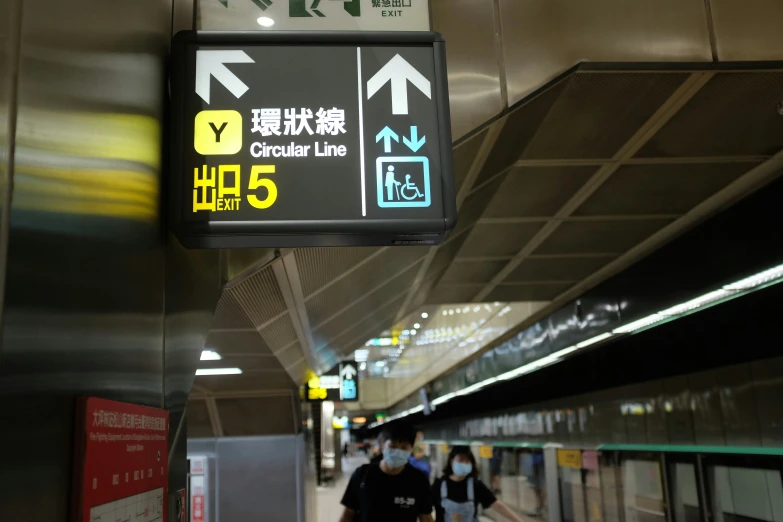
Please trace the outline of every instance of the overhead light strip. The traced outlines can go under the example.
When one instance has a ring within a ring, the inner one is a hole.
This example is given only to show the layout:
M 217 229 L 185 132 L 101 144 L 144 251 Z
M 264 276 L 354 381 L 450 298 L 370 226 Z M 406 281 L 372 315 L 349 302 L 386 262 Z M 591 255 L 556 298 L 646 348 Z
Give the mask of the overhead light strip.
M 562 361 L 564 357 L 584 348 L 604 341 L 619 335 L 635 333 L 690 314 L 727 300 L 747 294 L 783 281 L 783 264 L 777 266 L 730 284 L 690 300 L 634 321 L 571 346 L 505 373 L 474 384 L 455 392 L 448 393 L 433 400 L 432 404 L 438 406 L 456 397 L 470 394 L 498 381 L 510 380 Z M 402 412 L 370 425 L 371 428 L 423 410 L 423 405 Z
M 242 370 L 239 368 L 216 368 L 212 369 L 196 369 L 196 376 L 206 376 L 229 375 L 235 375 L 242 374 Z

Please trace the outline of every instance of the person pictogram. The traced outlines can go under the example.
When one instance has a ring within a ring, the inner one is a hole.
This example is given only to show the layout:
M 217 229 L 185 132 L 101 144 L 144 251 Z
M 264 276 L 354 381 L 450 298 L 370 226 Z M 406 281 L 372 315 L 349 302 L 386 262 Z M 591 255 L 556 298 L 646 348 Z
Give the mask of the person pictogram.
M 400 200 L 400 189 L 401 183 L 395 179 L 394 170 L 394 166 L 388 166 L 385 178 L 385 184 L 387 191 L 387 200 L 391 201 Z M 408 179 L 410 176 L 408 174 Z

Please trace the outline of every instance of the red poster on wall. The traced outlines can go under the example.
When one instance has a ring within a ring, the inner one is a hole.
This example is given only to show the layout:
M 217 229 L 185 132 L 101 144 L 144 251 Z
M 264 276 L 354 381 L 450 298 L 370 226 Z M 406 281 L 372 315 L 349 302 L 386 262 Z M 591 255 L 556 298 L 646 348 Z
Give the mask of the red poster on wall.
M 168 412 L 164 410 L 95 398 L 85 398 L 80 401 L 77 421 L 75 475 L 75 522 L 166 522 L 167 516 L 166 504 L 168 465 Z

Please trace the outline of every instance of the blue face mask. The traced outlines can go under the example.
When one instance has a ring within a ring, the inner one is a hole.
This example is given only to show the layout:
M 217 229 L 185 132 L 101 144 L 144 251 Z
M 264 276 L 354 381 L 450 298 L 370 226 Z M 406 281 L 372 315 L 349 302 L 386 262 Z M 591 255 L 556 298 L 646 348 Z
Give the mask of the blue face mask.
M 385 448 L 383 451 L 383 459 L 390 468 L 399 468 L 405 465 L 409 460 L 411 452 L 406 450 L 391 448 Z
M 463 462 L 453 461 L 452 464 L 452 470 L 455 475 L 462 477 L 469 475 L 472 471 L 472 464 Z

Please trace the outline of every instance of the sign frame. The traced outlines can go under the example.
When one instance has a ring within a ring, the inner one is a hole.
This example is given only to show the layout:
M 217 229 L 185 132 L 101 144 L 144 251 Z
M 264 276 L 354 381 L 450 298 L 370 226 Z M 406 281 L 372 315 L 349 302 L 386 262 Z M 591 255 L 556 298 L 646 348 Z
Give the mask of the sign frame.
M 437 32 L 364 32 L 346 31 L 314 32 L 274 31 L 181 31 L 175 35 L 172 44 L 170 82 L 171 96 L 169 162 L 170 219 L 173 231 L 183 245 L 189 248 L 230 248 L 417 245 L 434 246 L 443 242 L 456 225 L 457 215 L 455 186 L 453 172 L 453 154 L 445 48 L 445 39 Z M 320 221 L 225 221 L 187 222 L 183 219 L 185 204 L 183 197 L 185 147 L 194 137 L 184 135 L 186 93 L 193 89 L 186 68 L 186 52 L 191 45 L 240 47 L 262 45 L 293 46 L 376 46 L 381 47 L 432 46 L 435 72 L 434 76 L 435 108 L 437 113 L 439 157 L 441 168 L 443 219 L 370 219 L 359 217 L 355 219 Z

